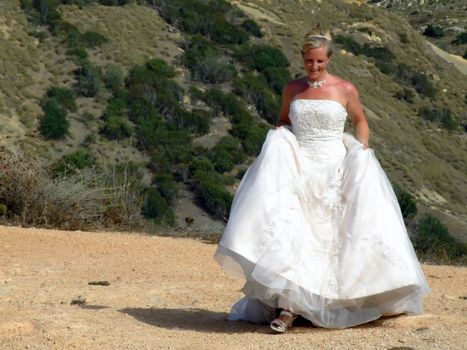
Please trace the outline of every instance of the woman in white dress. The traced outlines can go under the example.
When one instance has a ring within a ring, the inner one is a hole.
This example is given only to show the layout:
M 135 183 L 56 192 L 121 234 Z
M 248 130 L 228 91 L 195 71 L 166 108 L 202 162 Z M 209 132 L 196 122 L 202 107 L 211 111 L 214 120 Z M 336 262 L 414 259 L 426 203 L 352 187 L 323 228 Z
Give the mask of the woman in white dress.
M 369 128 L 356 89 L 353 84 L 329 73 L 327 69 L 332 54 L 331 37 L 328 32 L 316 30 L 306 35 L 302 50 L 302 54 L 306 76 L 288 83 L 283 92 L 282 108 L 276 129 L 269 131 L 260 154 L 244 176 L 234 198 L 229 220 L 215 255 L 216 259 L 226 271 L 242 276 L 246 281 L 243 290 L 245 296 L 234 305 L 229 320 L 244 320 L 257 323 L 271 322 L 271 327 L 275 332 L 284 333 L 298 314 L 319 326 L 331 328 L 344 328 L 367 322 L 389 314 L 419 314 L 423 312 L 422 299 L 429 289 L 407 234 L 396 197 L 388 180 L 369 146 Z M 356 137 L 343 132 L 346 118 L 351 118 Z M 276 309 L 283 309 L 277 319 Z

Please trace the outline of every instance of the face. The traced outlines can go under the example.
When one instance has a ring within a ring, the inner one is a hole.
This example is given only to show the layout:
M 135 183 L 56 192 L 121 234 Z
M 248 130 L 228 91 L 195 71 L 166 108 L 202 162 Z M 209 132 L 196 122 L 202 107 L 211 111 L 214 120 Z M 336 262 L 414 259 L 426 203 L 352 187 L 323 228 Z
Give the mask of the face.
M 307 51 L 302 55 L 305 69 L 307 73 L 308 78 L 313 81 L 318 80 L 322 80 L 326 73 L 326 68 L 330 61 L 330 57 L 327 56 L 326 48 L 322 47 L 317 48 L 312 48 Z

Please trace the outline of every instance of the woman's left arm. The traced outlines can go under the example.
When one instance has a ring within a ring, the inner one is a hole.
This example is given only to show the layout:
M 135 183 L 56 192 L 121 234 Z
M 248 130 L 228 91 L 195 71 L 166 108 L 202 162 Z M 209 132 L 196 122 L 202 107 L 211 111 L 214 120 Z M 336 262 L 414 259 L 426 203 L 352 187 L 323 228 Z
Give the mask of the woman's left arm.
M 346 84 L 347 99 L 348 97 L 347 107 L 347 111 L 351 118 L 356 138 L 363 144 L 363 148 L 365 149 L 369 148 L 369 142 L 370 132 L 367 120 L 366 120 L 360 100 L 358 91 L 353 84 L 350 83 Z

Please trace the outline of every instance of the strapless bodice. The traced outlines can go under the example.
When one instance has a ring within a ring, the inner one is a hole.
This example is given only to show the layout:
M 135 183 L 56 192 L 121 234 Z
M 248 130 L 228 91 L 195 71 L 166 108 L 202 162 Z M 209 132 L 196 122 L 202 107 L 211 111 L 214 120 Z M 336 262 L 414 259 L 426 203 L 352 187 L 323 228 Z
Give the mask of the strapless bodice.
M 347 116 L 346 109 L 338 102 L 334 100 L 324 99 L 296 99 L 291 102 L 290 107 L 289 117 L 291 121 L 292 130 L 296 137 L 298 142 L 307 155 L 320 159 L 345 155 L 345 148 L 343 144 L 343 135 L 344 127 Z

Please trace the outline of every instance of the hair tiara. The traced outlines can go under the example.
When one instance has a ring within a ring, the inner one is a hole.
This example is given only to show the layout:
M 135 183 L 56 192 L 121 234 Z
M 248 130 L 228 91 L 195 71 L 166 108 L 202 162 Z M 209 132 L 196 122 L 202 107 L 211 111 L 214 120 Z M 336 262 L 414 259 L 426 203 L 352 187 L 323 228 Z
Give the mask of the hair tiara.
M 322 38 L 328 40 L 330 40 L 329 37 L 323 35 L 315 34 L 311 34 L 313 35 L 309 35 L 305 38 L 307 39 L 314 38 Z

